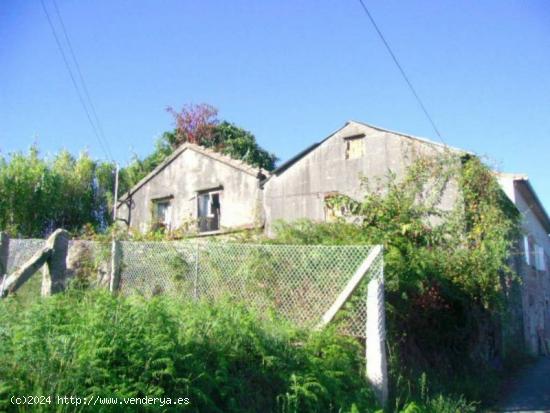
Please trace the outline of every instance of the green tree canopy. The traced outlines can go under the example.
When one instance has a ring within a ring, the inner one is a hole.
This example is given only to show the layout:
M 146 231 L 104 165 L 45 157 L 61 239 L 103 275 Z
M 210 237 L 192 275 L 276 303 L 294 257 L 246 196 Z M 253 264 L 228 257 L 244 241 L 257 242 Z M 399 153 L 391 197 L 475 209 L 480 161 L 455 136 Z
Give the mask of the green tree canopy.
M 225 120 L 221 121 L 217 118 L 218 110 L 206 104 L 193 105 L 186 105 L 178 112 L 171 108 L 166 110 L 173 115 L 175 122 L 175 129 L 166 132 L 156 141 L 155 149 L 152 154 L 143 159 L 135 157 L 131 163 L 122 173 L 122 186 L 123 192 L 130 188 L 162 162 L 181 144 L 188 142 L 203 146 L 245 162 L 253 166 L 269 171 L 274 170 L 277 157 L 259 146 L 254 135 L 250 132 Z
M 37 147 L 32 147 L 28 153 L 15 153 L 6 158 L 0 158 L 0 228 L 8 231 L 15 235 L 27 237 L 42 237 L 57 228 L 62 227 L 74 232 L 80 230 L 84 224 L 89 224 L 96 229 L 101 229 L 108 225 L 112 198 L 114 164 L 96 162 L 86 153 L 81 153 L 77 159 L 66 151 L 62 151 L 51 159 L 41 158 Z

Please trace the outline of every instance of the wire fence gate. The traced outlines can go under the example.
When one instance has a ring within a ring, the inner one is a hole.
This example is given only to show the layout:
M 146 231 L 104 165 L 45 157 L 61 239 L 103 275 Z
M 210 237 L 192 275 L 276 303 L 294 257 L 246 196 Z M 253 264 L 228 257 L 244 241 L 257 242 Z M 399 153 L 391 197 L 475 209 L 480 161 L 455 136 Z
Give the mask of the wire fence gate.
M 367 246 L 359 245 L 337 246 L 257 244 L 244 244 L 195 240 L 158 242 L 116 241 L 110 243 L 70 240 L 67 269 L 69 279 L 73 270 L 85 260 L 91 264 L 87 268 L 92 268 L 98 283 L 123 294 L 139 294 L 147 297 L 162 294 L 185 300 L 205 300 L 213 302 L 223 299 L 234 299 L 262 312 L 271 310 L 300 327 L 319 328 L 329 323 L 336 323 L 343 333 L 366 340 L 367 375 L 380 401 L 384 403 L 387 398 L 387 378 L 385 338 L 383 251 L 381 246 Z M 44 240 L 30 240 L 11 239 L 4 266 L 9 274 L 22 265 L 44 244 Z

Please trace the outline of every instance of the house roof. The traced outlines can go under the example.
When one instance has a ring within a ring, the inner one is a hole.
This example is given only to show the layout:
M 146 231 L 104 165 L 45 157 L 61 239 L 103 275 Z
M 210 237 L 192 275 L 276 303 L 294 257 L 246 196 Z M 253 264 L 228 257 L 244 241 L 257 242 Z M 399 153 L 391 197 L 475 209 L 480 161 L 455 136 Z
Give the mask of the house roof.
M 464 150 L 426 139 L 398 132 L 372 125 L 367 123 L 350 120 L 346 122 L 343 126 L 319 142 L 313 144 L 302 151 L 282 164 L 273 171 L 271 175 L 279 175 L 308 154 L 314 150 L 323 143 L 329 139 L 342 129 L 351 124 L 355 124 L 368 127 L 379 131 L 386 132 L 401 136 L 409 139 L 418 141 L 439 147 L 466 154 L 474 154 Z
M 548 214 L 529 180 L 529 177 L 525 174 L 501 173 L 496 174 L 502 178 L 512 180 L 515 186 L 526 201 L 530 209 L 532 209 L 534 214 L 538 218 L 546 232 L 550 234 L 550 218 Z
M 446 144 L 430 140 L 429 139 L 391 130 L 363 122 L 350 120 L 345 124 L 353 123 L 361 125 L 384 132 L 390 133 L 404 137 L 409 139 L 418 141 L 446 149 L 449 149 L 460 153 L 474 155 L 474 153 L 466 150 L 450 146 Z
M 190 143 L 184 143 L 174 150 L 174 152 L 135 185 L 126 193 L 121 196 L 119 200 L 119 205 L 159 173 L 184 152 L 187 150 L 191 150 L 218 161 L 243 172 L 256 177 L 259 170 L 243 161 L 234 159 L 228 156 L 202 146 Z M 269 172 L 265 171 L 261 171 L 266 175 L 269 176 Z

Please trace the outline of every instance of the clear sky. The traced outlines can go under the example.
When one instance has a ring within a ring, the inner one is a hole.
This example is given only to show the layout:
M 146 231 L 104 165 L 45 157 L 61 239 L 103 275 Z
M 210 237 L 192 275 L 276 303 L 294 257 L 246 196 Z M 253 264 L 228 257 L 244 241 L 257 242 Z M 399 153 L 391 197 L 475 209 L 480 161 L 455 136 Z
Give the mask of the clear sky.
M 135 152 L 142 157 L 152 150 L 154 139 L 173 125 L 165 106 L 179 107 L 186 103 L 209 103 L 220 109 L 220 116 L 253 132 L 261 145 L 284 160 L 331 133 L 351 119 L 435 140 L 436 136 L 356 0 L 244 1 L 154 1 L 120 0 L 76 1 L 56 0 L 114 157 L 124 166 Z M 485 155 L 501 171 L 527 173 L 548 211 L 550 205 L 550 3 L 546 0 L 446 0 L 432 1 L 364 0 L 428 108 L 447 144 Z M 26 150 L 35 141 L 46 154 L 65 148 L 76 154 L 86 147 L 95 158 L 106 157 L 93 133 L 73 87 L 39 0 L 2 0 L 0 4 L 0 153 Z M 52 0 L 43 0 L 62 37 Z

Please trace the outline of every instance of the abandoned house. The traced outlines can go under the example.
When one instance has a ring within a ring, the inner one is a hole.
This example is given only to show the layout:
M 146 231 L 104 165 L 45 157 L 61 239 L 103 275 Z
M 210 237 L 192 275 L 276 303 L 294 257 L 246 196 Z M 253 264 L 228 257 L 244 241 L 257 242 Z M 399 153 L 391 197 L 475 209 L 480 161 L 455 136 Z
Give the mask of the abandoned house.
M 234 230 L 254 228 L 262 223 L 262 214 L 260 180 L 266 176 L 258 170 L 241 161 L 236 160 L 209 149 L 190 143 L 185 143 L 179 147 L 161 164 L 139 182 L 120 199 L 117 215 L 118 219 L 124 222 L 131 228 L 144 232 L 161 227 L 169 231 L 187 227 L 196 227 L 201 234 L 218 234 L 224 229 Z
M 357 122 L 349 121 L 341 128 L 320 142 L 311 146 L 273 171 L 263 184 L 266 230 L 269 235 L 272 230 L 272 224 L 278 220 L 291 221 L 302 218 L 306 218 L 318 221 L 325 221 L 340 213 L 327 208 L 326 200 L 335 195 L 345 195 L 356 200 L 361 200 L 366 192 L 361 178 L 367 178 L 372 181 L 385 178 L 390 171 L 399 178 L 405 174 L 408 167 L 419 157 L 439 154 L 448 149 L 460 155 L 467 152 L 422 139 Z M 440 208 L 451 209 L 454 205 L 457 189 L 455 183 L 450 182 L 442 196 Z
M 521 299 L 523 330 L 527 348 L 533 353 L 540 353 L 541 341 L 549 338 L 550 330 L 550 239 L 548 235 L 550 231 L 550 219 L 532 186 L 527 176 L 515 174 L 498 174 L 499 183 L 506 194 L 521 213 L 522 236 L 517 249 L 520 253 L 513 256 L 512 265 L 515 270 L 522 278 Z
M 121 198 L 117 216 L 130 227 L 143 232 L 161 226 L 169 230 L 185 227 L 192 228 L 204 235 L 215 235 L 239 229 L 263 228 L 270 235 L 277 220 L 292 221 L 303 218 L 327 222 L 342 213 L 327 206 L 327 199 L 336 195 L 345 195 L 359 201 L 365 194 L 362 178 L 383 179 L 390 171 L 398 178 L 403 176 L 408 167 L 420 156 L 435 155 L 449 150 L 460 156 L 469 156 L 468 152 L 423 139 L 358 122 L 351 121 L 318 143 L 314 144 L 281 165 L 270 174 L 264 173 L 244 163 L 199 146 L 187 143 L 178 148 L 173 154 Z M 523 237 L 518 243 L 519 253 L 513 263 L 523 281 L 518 313 L 518 332 L 522 330 L 528 347 L 534 353 L 541 351 L 541 337 L 550 338 L 550 219 L 525 176 L 500 174 L 498 178 L 502 189 L 521 213 L 522 219 Z M 439 206 L 443 209 L 452 209 L 459 193 L 457 183 L 451 179 L 443 192 Z

